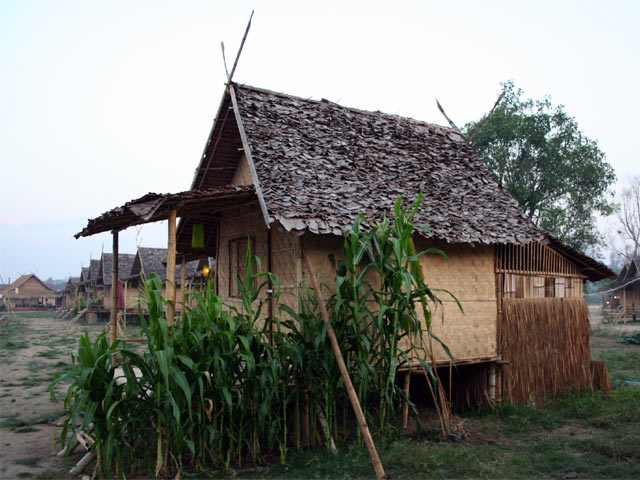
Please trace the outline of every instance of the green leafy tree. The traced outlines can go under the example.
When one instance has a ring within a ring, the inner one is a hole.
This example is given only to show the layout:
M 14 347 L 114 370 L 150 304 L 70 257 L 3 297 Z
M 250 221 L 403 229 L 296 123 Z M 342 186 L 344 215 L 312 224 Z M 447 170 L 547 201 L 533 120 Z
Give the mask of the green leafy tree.
M 482 156 L 501 184 L 519 203 L 528 217 L 544 230 L 579 250 L 585 250 L 601 242 L 595 223 L 595 214 L 610 215 L 613 211 L 613 203 L 608 189 L 615 180 L 614 171 L 595 141 L 588 139 L 579 129 L 576 120 L 565 112 L 563 106 L 553 107 L 549 97 L 540 100 L 524 99 L 522 90 L 515 87 L 512 81 L 503 84 L 505 97 L 494 111 L 477 122 L 470 122 L 463 129 L 475 148 Z

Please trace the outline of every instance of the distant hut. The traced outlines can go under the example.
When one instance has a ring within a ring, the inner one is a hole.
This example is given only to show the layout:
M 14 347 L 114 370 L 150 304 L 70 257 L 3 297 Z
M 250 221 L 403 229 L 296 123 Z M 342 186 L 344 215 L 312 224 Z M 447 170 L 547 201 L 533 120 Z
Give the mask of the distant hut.
M 0 292 L 0 298 L 6 309 L 21 310 L 39 310 L 51 308 L 56 308 L 58 299 L 62 296 L 57 291 L 51 288 L 42 281 L 34 274 L 26 274 L 21 276 Z
M 340 257 L 344 236 L 359 213 L 375 220 L 392 213 L 395 200 L 401 195 L 412 202 L 422 190 L 426 196 L 416 218 L 418 223 L 429 225 L 431 233 L 420 228 L 415 239 L 417 249 L 436 247 L 448 253 L 450 263 L 435 255 L 420 258 L 429 284 L 452 291 L 464 305 L 465 314 L 444 297 L 443 322 L 434 322 L 435 333 L 448 345 L 457 365 L 454 391 L 476 403 L 486 397 L 516 401 L 541 398 L 574 388 L 592 386 L 587 308 L 582 296 L 584 280 L 600 280 L 614 275 L 607 267 L 540 230 L 527 217 L 459 131 L 398 116 L 343 107 L 325 100 L 316 101 L 236 84 L 228 84 L 189 192 L 164 195 L 148 194 L 93 219 L 78 236 L 123 229 L 138 224 L 181 217 L 177 229 L 177 254 L 189 258 L 215 257 L 217 290 L 227 303 L 242 309 L 237 279 L 242 273 L 248 242 L 263 261 L 263 268 L 281 277 L 282 300 L 297 310 L 302 285 L 310 281 L 302 262 L 302 252 L 312 260 L 320 282 L 331 286 L 335 273 L 328 256 Z M 270 296 L 263 291 L 264 314 L 275 313 Z M 437 366 L 447 368 L 452 364 L 443 351 L 437 353 Z
M 69 278 L 62 292 L 62 308 L 72 308 L 77 302 L 77 298 L 79 294 L 79 289 L 81 281 L 81 277 L 69 277 Z
M 102 301 L 100 306 L 103 311 L 109 311 L 111 307 L 113 282 L 112 271 L 113 254 L 109 253 L 103 253 L 100 260 L 100 264 L 97 282 L 97 287 L 102 289 L 100 297 Z M 120 266 L 118 280 L 124 282 L 129 277 L 135 258 L 135 254 L 118 254 L 118 262 Z
M 636 321 L 640 312 L 640 257 L 635 256 L 622 269 L 617 278 L 617 286 L 602 292 L 603 296 L 603 308 L 608 315 L 616 322 L 628 319 Z
M 167 248 L 159 248 L 139 247 L 134 260 L 128 280 L 126 296 L 127 300 L 127 305 L 137 306 L 139 292 L 142 282 L 146 280 L 153 274 L 157 275 L 166 280 L 166 270 Z M 182 283 L 181 265 L 177 265 L 174 279 L 173 281 L 176 287 L 177 298 L 181 299 L 186 292 L 187 285 L 197 276 L 198 259 L 185 263 L 185 286 Z M 182 311 L 182 302 L 178 301 L 176 305 L 176 311 Z M 166 286 L 163 292 L 166 293 Z

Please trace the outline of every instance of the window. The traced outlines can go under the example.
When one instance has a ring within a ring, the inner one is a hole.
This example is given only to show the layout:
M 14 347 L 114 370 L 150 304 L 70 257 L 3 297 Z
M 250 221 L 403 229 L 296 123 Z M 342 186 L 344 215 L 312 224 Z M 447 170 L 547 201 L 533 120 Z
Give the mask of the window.
M 252 251 L 255 255 L 255 243 L 253 237 L 241 237 L 229 241 L 229 297 L 240 297 L 238 278 L 239 277 L 243 283 L 246 281 L 246 259 L 249 242 L 251 241 Z
M 545 297 L 549 298 L 550 297 L 555 297 L 555 285 L 554 278 L 550 277 L 545 277 Z

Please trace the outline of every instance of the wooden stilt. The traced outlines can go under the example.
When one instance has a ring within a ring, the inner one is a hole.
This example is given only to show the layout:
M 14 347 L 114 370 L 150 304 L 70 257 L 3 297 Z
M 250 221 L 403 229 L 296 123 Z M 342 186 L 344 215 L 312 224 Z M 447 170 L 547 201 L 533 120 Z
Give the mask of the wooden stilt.
M 166 288 L 168 304 L 167 307 L 167 319 L 168 325 L 172 325 L 174 320 L 175 312 L 175 302 L 176 298 L 175 285 L 176 248 L 176 217 L 177 213 L 175 209 L 170 211 L 168 222 L 168 243 L 166 276 L 167 280 Z
M 359 402 L 358 398 L 345 365 L 343 357 L 337 341 L 335 333 L 331 325 L 324 301 L 314 270 L 310 261 L 303 251 L 302 255 L 305 261 L 313 287 L 315 291 L 319 307 L 324 321 L 327 325 L 327 331 L 338 366 L 357 420 L 360 428 L 374 468 L 377 478 L 381 479 L 385 477 L 385 473 Z
M 405 429 L 408 427 L 409 405 L 408 400 L 404 400 L 402 407 L 402 420 L 401 424 L 403 429 Z M 409 398 L 410 385 L 411 377 L 411 368 L 408 369 L 410 370 L 406 372 L 404 380 L 404 391 L 407 398 Z
M 311 445 L 311 441 L 309 417 L 309 400 L 308 393 L 304 392 L 302 400 L 301 413 L 301 435 L 302 445 L 304 449 L 308 449 Z
M 324 434 L 326 444 L 334 455 L 337 455 L 338 451 L 333 437 L 330 433 L 328 429 L 326 419 L 322 410 L 318 405 L 318 419 L 322 430 L 323 436 Z

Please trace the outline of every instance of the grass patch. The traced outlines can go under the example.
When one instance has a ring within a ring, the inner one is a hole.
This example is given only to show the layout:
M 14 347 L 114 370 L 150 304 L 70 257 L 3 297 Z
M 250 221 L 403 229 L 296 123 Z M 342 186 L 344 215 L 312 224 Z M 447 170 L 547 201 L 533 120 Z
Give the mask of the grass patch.
M 607 362 L 607 367 L 612 380 L 617 380 L 640 381 L 640 349 L 636 350 L 630 349 L 598 348 L 592 350 L 592 357 L 597 360 L 603 360 Z
M 21 319 L 27 319 L 50 318 L 54 318 L 57 312 L 53 311 L 48 311 L 45 310 L 41 311 L 28 311 L 12 312 L 9 317 L 15 317 Z
M 15 433 L 28 433 L 40 431 L 40 429 L 33 427 L 29 426 L 29 427 L 20 428 L 15 430 Z
M 28 347 L 28 344 L 26 342 L 14 341 L 7 341 L 1 343 L 0 346 L 3 350 L 12 351 L 23 349 Z
M 27 466 L 32 466 L 30 467 L 36 466 L 40 462 L 40 458 L 35 457 L 31 457 L 29 458 L 24 458 L 15 460 L 15 464 Z
M 50 359 L 59 357 L 67 354 L 65 353 L 67 352 L 61 352 L 57 350 L 45 350 L 47 351 L 37 352 L 36 356 Z
M 4 414 L 0 416 L 1 420 L 0 421 L 0 428 L 8 428 L 24 426 L 27 424 L 23 420 L 19 419 L 17 413 L 13 413 L 11 414 Z

